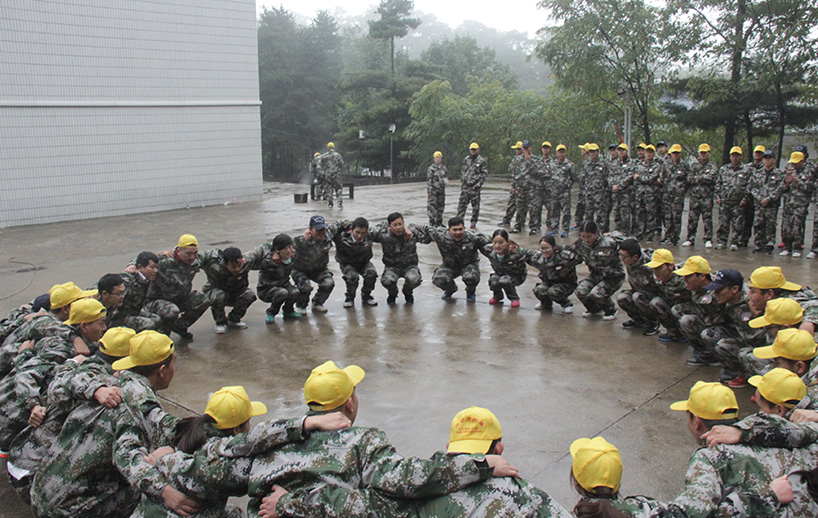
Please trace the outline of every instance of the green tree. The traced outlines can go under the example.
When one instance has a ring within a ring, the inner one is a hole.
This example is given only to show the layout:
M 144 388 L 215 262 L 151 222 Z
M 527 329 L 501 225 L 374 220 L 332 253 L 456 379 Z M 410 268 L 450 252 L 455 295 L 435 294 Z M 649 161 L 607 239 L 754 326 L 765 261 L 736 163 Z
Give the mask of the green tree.
M 456 36 L 453 40 L 446 39 L 432 43 L 428 49 L 422 53 L 421 60 L 432 66 L 440 78 L 449 81 L 455 93 L 459 95 L 466 95 L 469 90 L 469 83 L 473 81 L 487 82 L 500 81 L 506 89 L 516 89 L 518 85 L 517 77 L 509 65 L 501 63 L 497 60 L 495 51 L 486 47 L 479 47 L 476 40 L 471 37 Z
M 410 18 L 409 15 L 414 7 L 414 2 L 411 0 L 382 0 L 376 12 L 380 15 L 380 20 L 368 21 L 369 27 L 369 36 L 374 39 L 379 39 L 388 40 L 390 44 L 391 67 L 392 75 L 395 75 L 395 38 L 402 38 L 408 34 L 409 29 L 416 29 L 421 23 L 420 19 L 416 18 Z

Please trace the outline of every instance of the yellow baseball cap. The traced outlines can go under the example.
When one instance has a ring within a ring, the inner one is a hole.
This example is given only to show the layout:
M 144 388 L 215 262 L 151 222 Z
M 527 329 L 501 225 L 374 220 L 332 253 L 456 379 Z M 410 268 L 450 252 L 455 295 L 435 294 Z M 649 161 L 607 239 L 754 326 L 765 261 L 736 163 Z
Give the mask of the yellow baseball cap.
M 317 152 L 312 156 L 317 157 L 321 154 Z
M 83 298 L 72 302 L 69 311 L 69 318 L 63 323 L 67 325 L 75 325 L 83 323 L 90 323 L 105 317 L 107 313 L 107 309 L 99 300 L 92 298 Z
M 92 297 L 98 294 L 98 290 L 83 290 L 77 286 L 74 282 L 69 282 L 64 284 L 54 285 L 49 290 L 50 306 L 52 310 L 58 309 L 68 305 L 81 298 Z
M 763 153 L 767 151 L 766 150 L 765 146 L 761 145 L 757 145 L 754 149 L 754 153 L 759 152 Z
M 685 262 L 682 268 L 675 270 L 674 273 L 681 276 L 686 276 L 694 273 L 707 274 L 711 273 L 711 268 L 707 260 L 701 256 L 690 256 Z
M 637 145 L 637 149 L 645 149 L 647 148 L 647 144 L 643 142 L 642 142 Z
M 363 369 L 355 365 L 349 365 L 342 370 L 332 361 L 328 361 L 313 369 L 304 386 L 304 394 L 306 403 L 312 410 L 325 411 L 334 409 L 344 404 L 351 396 L 355 387 L 365 376 Z
M 560 144 L 556 146 L 556 151 L 565 150 L 567 151 L 566 145 Z
M 469 147 L 470 151 L 472 149 L 479 149 L 479 145 L 475 142 L 472 142 Z
M 656 249 L 652 255 L 651 261 L 645 265 L 651 268 L 656 268 L 664 264 L 675 264 L 673 254 L 669 250 L 665 249 Z
M 818 353 L 818 346 L 815 341 L 813 336 L 809 331 L 791 328 L 782 330 L 778 332 L 772 346 L 753 348 L 753 354 L 760 359 L 773 359 L 779 357 L 794 361 L 805 361 L 814 359 Z
M 609 487 L 616 493 L 620 486 L 623 469 L 622 462 L 618 449 L 601 437 L 581 438 L 574 441 L 569 448 L 572 456 L 572 472 L 575 480 L 587 491 L 593 492 L 596 487 Z
M 673 153 L 676 152 L 680 153 L 682 152 L 682 148 L 680 144 L 674 144 L 670 147 L 669 152 L 669 153 Z
M 100 351 L 109 356 L 121 358 L 129 355 L 130 349 L 130 340 L 136 333 L 134 330 L 126 327 L 114 327 L 108 329 L 99 341 L 100 343 Z
M 522 149 L 523 145 L 522 146 L 522 141 L 518 141 L 510 148 L 513 149 Z
M 138 366 L 149 366 L 158 364 L 162 362 L 172 355 L 174 351 L 174 345 L 171 339 L 167 335 L 151 330 L 146 330 L 137 334 L 131 338 L 129 355 L 121 359 L 114 362 L 111 367 L 115 370 L 126 370 Z
M 801 152 L 793 152 L 790 158 L 788 163 L 799 163 L 803 161 L 804 159 L 804 154 Z
M 552 147 L 551 143 L 548 141 L 544 141 L 541 147 Z
M 451 424 L 448 452 L 454 452 L 474 454 L 487 453 L 492 442 L 502 438 L 502 430 L 499 422 L 492 412 L 484 408 L 473 406 L 457 413 Z
M 267 414 L 267 408 L 262 402 L 251 401 L 243 386 L 227 386 L 212 394 L 209 399 L 204 413 L 216 419 L 216 428 L 224 430 L 238 427 L 247 421 L 252 417 Z
M 195 236 L 191 234 L 183 234 L 179 239 L 177 245 L 178 248 L 189 248 L 198 247 L 198 242 Z
M 438 151 L 437 151 L 433 153 L 433 158 L 442 157 L 442 152 Z
M 578 146 L 578 148 L 583 150 L 588 151 L 588 149 L 589 143 L 586 142 L 585 144 L 581 145 Z
M 755 269 L 752 273 L 748 282 L 748 287 L 763 289 L 783 289 L 789 291 L 796 291 L 801 290 L 802 286 L 786 280 L 780 267 L 774 267 L 766 266 Z
M 735 146 L 730 149 L 730 154 L 738 154 L 743 155 L 743 152 L 741 147 L 739 146 Z
M 713 420 L 721 420 L 735 418 L 738 414 L 738 406 L 734 392 L 728 387 L 717 382 L 708 383 L 703 381 L 697 381 L 690 391 L 689 400 L 674 402 L 669 408 L 679 411 L 688 411 L 702 419 Z
M 589 143 L 587 146 L 587 150 L 590 151 L 599 151 L 600 149 L 597 143 Z
M 777 298 L 768 301 L 765 308 L 765 313 L 761 316 L 751 320 L 748 323 L 751 328 L 759 328 L 771 325 L 785 325 L 789 326 L 797 324 L 802 321 L 805 312 L 797 302 L 789 298 Z
M 763 376 L 756 375 L 751 377 L 747 380 L 749 384 L 757 388 L 760 394 L 770 402 L 776 405 L 781 405 L 787 408 L 792 408 L 800 402 L 806 395 L 807 390 L 806 386 L 799 376 L 791 371 L 783 368 L 774 368 Z
M 698 150 L 700 153 L 703 152 L 709 152 L 712 150 L 711 149 L 710 145 L 706 143 L 702 143 L 699 147 Z
M 645 150 L 651 150 L 655 152 L 656 151 L 656 147 L 652 144 L 649 144 L 644 147 Z
M 334 149 L 335 147 L 334 143 L 333 142 L 329 142 L 326 147 L 329 148 L 330 148 Z
M 622 143 L 618 145 L 618 149 L 623 149 L 627 151 L 628 149 L 628 145 L 624 143 Z

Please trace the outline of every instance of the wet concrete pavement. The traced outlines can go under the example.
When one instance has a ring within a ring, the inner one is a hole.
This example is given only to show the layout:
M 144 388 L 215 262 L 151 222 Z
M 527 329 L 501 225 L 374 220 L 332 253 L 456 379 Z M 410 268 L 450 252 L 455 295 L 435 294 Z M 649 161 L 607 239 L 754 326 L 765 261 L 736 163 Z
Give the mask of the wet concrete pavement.
M 542 314 L 534 309 L 535 269 L 521 288 L 522 307 L 488 306 L 488 262 L 481 261 L 482 278 L 476 303 L 466 304 L 463 285 L 452 301 L 444 301 L 430 279 L 440 257 L 436 246 L 420 246 L 419 253 L 424 282 L 413 305 L 386 306 L 384 289 L 378 284 L 374 294 L 379 306 L 343 309 L 343 281 L 334 258 L 329 262 L 337 283 L 324 315 L 309 314 L 301 320 L 264 325 L 264 303 L 256 302 L 245 317 L 249 328 L 215 336 L 209 311 L 191 329 L 195 340 L 180 345 L 176 376 L 170 388 L 162 393 L 174 414 L 189 415 L 188 409 L 202 412 L 209 394 L 224 385 L 243 384 L 252 397 L 266 402 L 270 417 L 293 417 L 305 411 L 301 387 L 311 368 L 327 360 L 363 366 L 368 376 L 359 386 L 360 410 L 356 424 L 383 428 L 401 453 L 426 457 L 445 446 L 451 419 L 458 410 L 473 405 L 492 409 L 503 426 L 506 457 L 520 469 L 520 474 L 570 508 L 578 498 L 568 485 L 569 446 L 575 438 L 602 435 L 620 449 L 625 469 L 621 494 L 642 494 L 671 500 L 682 487 L 687 461 L 696 446 L 685 425 L 684 415 L 667 408 L 674 401 L 684 399 L 695 380 L 716 381 L 717 368 L 686 366 L 689 348 L 623 329 L 624 312 L 613 322 L 582 318 L 578 300 L 573 315 Z M 7 229 L 0 233 L 0 312 L 4 313 L 46 291 L 52 285 L 70 280 L 87 287 L 107 272 L 119 272 L 142 250 L 172 249 L 180 233 L 194 233 L 203 248 L 237 246 L 246 251 L 282 232 L 301 234 L 312 214 L 322 214 L 330 221 L 364 216 L 377 224 L 393 211 L 401 211 L 409 223 L 426 224 L 425 183 L 355 188 L 356 199 L 346 200 L 343 210 L 329 210 L 324 203 L 293 204 L 293 193 L 308 191 L 303 186 L 267 183 L 263 202 Z M 670 247 L 679 263 L 694 253 L 706 256 L 714 269 L 733 267 L 748 275 L 756 266 L 780 265 L 789 280 L 818 288 L 817 262 L 751 253 L 747 248 L 737 252 L 705 250 L 700 243 L 694 248 Z M 504 212 L 509 184 L 498 182 L 485 185 L 479 231 L 491 233 Z M 2 476 L 3 516 L 28 516 Z M 456 209 L 458 187 L 454 182 L 449 187 L 444 222 Z M 737 390 L 742 416 L 753 412 L 749 389 Z M 514 238 L 522 245 L 534 249 L 539 237 L 519 234 Z M 380 247 L 376 246 L 374 262 L 381 272 Z M 567 239 L 556 239 L 563 244 L 579 237 L 573 231 Z M 194 283 L 199 290 L 205 282 L 201 274 Z M 580 265 L 580 278 L 588 271 Z

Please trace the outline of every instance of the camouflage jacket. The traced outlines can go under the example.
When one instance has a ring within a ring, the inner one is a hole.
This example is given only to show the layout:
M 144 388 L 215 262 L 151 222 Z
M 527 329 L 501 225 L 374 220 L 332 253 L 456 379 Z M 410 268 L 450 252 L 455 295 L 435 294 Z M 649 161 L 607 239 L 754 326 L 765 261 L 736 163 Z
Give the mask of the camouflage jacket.
M 511 182 L 512 189 L 518 189 L 522 188 L 523 176 L 523 171 L 522 167 L 524 160 L 523 155 L 515 155 L 510 162 L 508 168 L 508 172 Z
M 193 280 L 200 269 L 206 253 L 201 250 L 192 264 L 188 265 L 178 260 L 174 257 L 160 256 L 156 280 L 151 285 L 146 299 L 150 300 L 162 299 L 174 302 L 180 302 L 191 293 Z
M 430 239 L 424 234 L 420 228 L 413 224 L 410 224 L 405 227 L 413 233 L 411 238 L 407 240 L 404 235 L 398 236 L 391 232 L 385 221 L 373 228 L 370 234 L 372 241 L 381 244 L 383 253 L 382 260 L 385 266 L 402 270 L 412 266 L 417 266 L 418 262 L 417 247 L 417 243 L 429 243 Z
M 54 337 L 66 342 L 71 342 L 79 335 L 76 329 L 61 322 L 51 312 L 44 312 L 23 323 L 7 337 L 0 349 L 0 377 L 7 375 L 13 367 L 14 360 L 18 355 L 19 348 L 22 343 L 29 340 L 35 342 L 35 350 L 36 344 L 45 338 Z
M 427 189 L 429 193 L 441 193 L 445 191 L 445 181 L 447 178 L 447 168 L 442 164 L 438 165 L 433 163 L 427 170 Z
M 339 222 L 327 225 L 325 238 L 322 240 L 306 239 L 303 235 L 299 235 L 294 238 L 294 243 L 296 252 L 293 269 L 305 273 L 316 273 L 327 269 L 329 261 L 329 251 L 333 244 L 333 240 L 339 229 Z
M 615 239 L 608 236 L 600 235 L 594 244 L 590 246 L 580 239 L 573 244 L 565 247 L 565 249 L 575 252 L 586 264 L 590 273 L 590 278 L 601 280 L 604 279 L 614 279 L 618 278 L 624 280 L 625 274 L 623 265 L 619 257 L 618 250 L 618 245 Z
M 222 255 L 224 251 L 217 249 L 213 249 L 202 254 L 201 267 L 207 278 L 207 282 L 203 288 L 203 292 L 207 293 L 213 289 L 218 289 L 232 294 L 244 292 L 249 286 L 249 282 L 248 275 L 251 267 L 246 263 L 237 276 L 231 273 L 226 266 Z
M 808 206 L 811 201 L 815 187 L 815 181 L 811 172 L 808 167 L 802 167 L 798 172 L 790 166 L 785 170 L 784 191 L 784 206 L 794 208 Z
M 520 166 L 521 170 L 521 187 L 532 193 L 539 192 L 544 188 L 546 180 L 545 179 L 550 173 L 548 167 L 540 157 L 532 156 L 528 162 L 523 159 Z
M 716 188 L 716 197 L 721 199 L 721 203 L 733 204 L 737 204 L 745 200 L 749 199 L 749 183 L 754 172 L 745 165 L 741 165 L 734 167 L 730 164 L 726 164 L 720 168 Z
M 271 243 L 266 243 L 256 247 L 255 249 L 244 254 L 245 261 L 251 270 L 259 270 L 258 283 L 257 289 L 260 291 L 274 287 L 279 287 L 284 286 L 290 283 L 290 277 L 295 260 L 294 259 L 287 263 L 280 263 L 273 260 L 273 249 Z
M 690 168 L 687 162 L 680 159 L 678 163 L 675 163 L 671 160 L 665 163 L 662 178 L 663 188 L 664 192 L 670 196 L 680 199 L 684 197 L 688 187 L 688 181 L 690 174 Z
M 647 249 L 642 249 L 642 256 L 633 264 L 625 267 L 629 283 L 633 292 L 643 292 L 652 296 L 659 296 L 661 292 L 659 284 L 654 275 L 654 270 L 646 265 L 651 261 L 653 250 Z
M 690 169 L 690 173 L 688 177 L 689 193 L 692 198 L 701 199 L 713 198 L 715 194 L 715 188 L 718 177 L 718 170 L 715 164 L 709 161 L 703 165 L 699 159 L 691 163 Z
M 341 221 L 339 230 L 335 235 L 333 239 L 336 251 L 335 258 L 340 265 L 351 265 L 361 267 L 367 264 L 372 259 L 373 255 L 372 239 L 368 235 L 359 242 L 356 242 L 351 233 L 345 230 L 351 229 L 352 224 L 350 221 Z
M 10 334 L 26 322 L 25 318 L 27 315 L 32 313 L 32 303 L 27 303 L 11 311 L 0 323 L 0 343 L 6 339 Z
M 486 179 L 488 173 L 486 160 L 478 153 L 476 156 L 468 155 L 464 158 L 461 174 L 461 189 L 465 191 L 479 191 Z
M 325 177 L 330 178 L 339 178 L 343 172 L 344 164 L 342 156 L 333 149 L 329 149 L 328 151 L 320 155 L 320 170 L 323 172 Z
M 636 162 L 629 159 L 623 160 L 618 160 L 610 165 L 610 174 L 608 183 L 611 187 L 618 186 L 617 193 L 629 192 L 634 182 L 633 176 Z
M 723 314 L 725 308 L 723 304 L 718 303 L 712 291 L 703 289 L 695 292 L 691 292 L 691 300 L 693 307 L 697 312 L 697 316 L 703 319 L 707 325 L 713 325 L 719 323 L 723 320 Z
M 479 258 L 478 249 L 492 242 L 492 239 L 481 233 L 465 231 L 464 236 L 460 241 L 455 241 L 452 237 L 447 229 L 442 227 L 438 228 L 428 226 L 424 226 L 420 228 L 425 235 L 437 244 L 442 260 L 444 266 L 458 270 L 469 264 L 479 263 Z
M 574 163 L 566 158 L 564 161 L 555 160 L 552 162 L 551 186 L 553 193 L 563 193 L 569 191 L 576 180 L 575 166 Z
M 606 162 L 602 160 L 592 161 L 588 160 L 583 165 L 583 180 L 580 184 L 585 186 L 586 192 L 593 193 L 599 193 L 608 191 L 608 179 L 610 174 L 608 166 Z
M 124 272 L 119 275 L 124 279 L 126 292 L 122 305 L 116 310 L 113 322 L 119 321 L 119 317 L 134 316 L 138 316 L 146 302 L 152 283 L 140 273 L 130 273 Z
M 535 188 L 542 192 L 550 192 L 553 187 L 554 159 L 550 157 L 546 159 L 543 157 L 532 157 L 531 161 L 527 163 L 530 174 L 534 179 Z
M 527 260 L 528 264 L 538 269 L 540 280 L 548 284 L 565 283 L 576 284 L 578 281 L 576 266 L 582 260 L 574 252 L 567 250 L 557 249 L 552 257 L 547 259 L 538 251 Z
M 760 202 L 764 199 L 770 199 L 767 208 L 778 207 L 782 195 L 784 191 L 785 186 L 783 182 L 784 175 L 777 167 L 767 171 L 763 168 L 754 171 L 748 186 L 748 190 L 756 202 L 756 206 L 761 207 Z
M 658 281 L 658 285 L 662 293 L 671 306 L 676 304 L 688 302 L 692 300 L 691 293 L 686 287 L 683 277 L 673 274 L 672 274 L 668 281 Z
M 742 298 L 738 303 L 725 305 L 724 314 L 724 324 L 734 328 L 743 342 L 743 347 L 760 347 L 768 345 L 766 332 L 764 328 L 754 329 L 749 326 L 749 321 L 754 318 L 749 303 L 749 297 L 746 285 L 742 290 Z
M 493 249 L 493 245 L 489 243 L 479 248 L 479 252 L 487 257 L 494 273 L 500 275 L 509 275 L 517 279 L 524 280 L 527 276 L 527 270 L 526 266 L 528 262 L 535 254 L 533 250 L 517 247 L 515 251 L 511 253 L 507 250 L 505 254 L 501 257 L 496 254 Z
M 70 413 L 59 435 L 51 447 L 40 469 L 35 476 L 31 491 L 32 505 L 39 515 L 58 517 L 92 516 L 101 517 L 128 516 L 137 504 L 142 492 L 157 497 L 167 483 L 166 479 L 142 457 L 156 448 L 170 444 L 178 419 L 165 413 L 146 377 L 124 370 L 120 377 L 123 401 L 116 409 L 107 409 L 91 402 L 82 404 Z
M 645 161 L 638 162 L 633 171 L 634 175 L 634 184 L 639 191 L 648 191 L 653 192 L 661 189 L 661 183 L 664 167 L 664 163 L 659 160 L 653 160 L 649 163 Z

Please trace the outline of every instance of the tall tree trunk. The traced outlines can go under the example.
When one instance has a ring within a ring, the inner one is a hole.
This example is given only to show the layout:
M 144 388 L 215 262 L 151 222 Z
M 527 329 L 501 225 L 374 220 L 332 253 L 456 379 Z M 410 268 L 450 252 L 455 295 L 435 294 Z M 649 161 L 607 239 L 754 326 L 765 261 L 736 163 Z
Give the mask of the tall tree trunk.
M 779 114 L 778 142 L 777 165 L 780 165 L 783 151 L 783 142 L 785 134 L 786 120 L 786 103 L 782 91 L 782 81 L 779 74 L 777 77 L 776 86 L 777 101 Z
M 735 93 L 741 80 L 741 62 L 743 55 L 743 51 L 746 45 L 744 39 L 744 24 L 746 17 L 746 0 L 739 0 L 738 2 L 734 30 L 734 40 L 733 53 L 731 57 L 731 98 L 727 103 L 733 107 L 732 113 L 737 110 L 737 106 Z M 730 117 L 726 122 L 724 139 L 722 163 L 729 162 L 730 148 L 734 145 L 736 133 L 737 117 Z
M 391 70 L 393 77 L 395 74 L 395 38 L 394 36 L 390 38 L 391 64 Z

